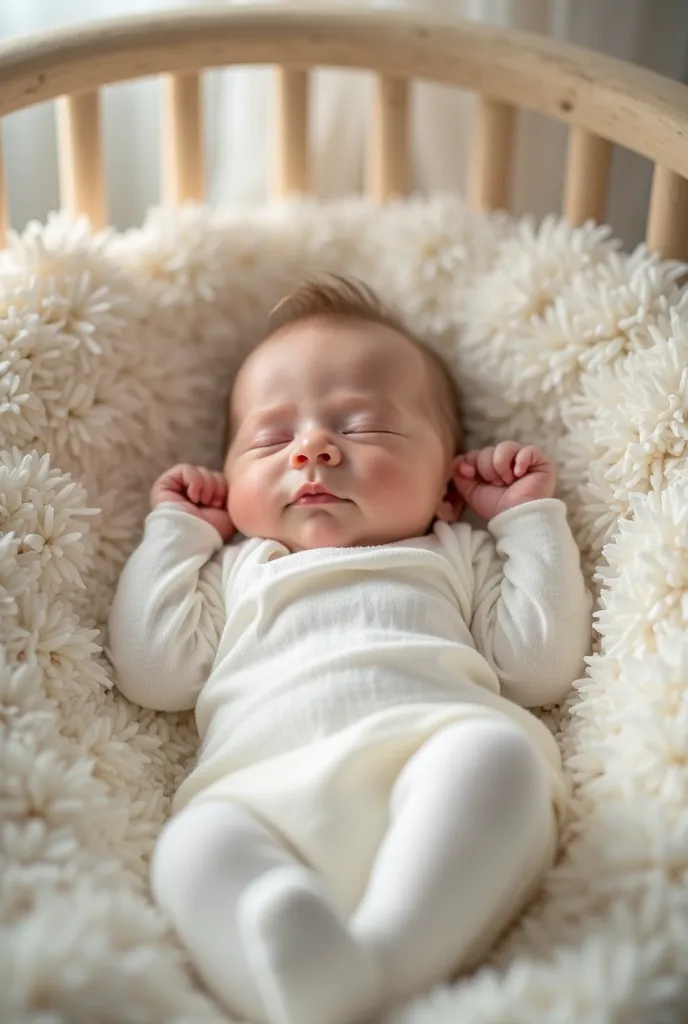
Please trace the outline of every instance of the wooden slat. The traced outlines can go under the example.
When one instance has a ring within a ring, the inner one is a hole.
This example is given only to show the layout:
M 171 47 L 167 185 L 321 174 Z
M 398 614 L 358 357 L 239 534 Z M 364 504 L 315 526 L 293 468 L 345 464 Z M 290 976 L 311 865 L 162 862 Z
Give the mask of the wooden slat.
M 0 61 L 0 115 L 78 91 L 83 92 L 136 77 L 189 71 L 208 66 L 284 64 L 291 67 L 331 66 L 372 70 L 377 74 L 427 80 L 487 94 L 504 103 L 576 124 L 688 176 L 687 113 L 686 86 L 649 70 L 539 34 L 517 32 L 428 10 L 441 5 L 422 4 L 402 18 L 392 6 L 318 3 L 278 4 L 266 9 L 262 3 L 185 5 L 183 9 L 140 14 L 3 40 Z
M 308 193 L 310 185 L 309 162 L 309 77 L 307 71 L 278 68 L 276 74 L 276 138 L 273 187 L 273 195 L 277 198 L 283 198 L 291 194 Z
M 205 195 L 205 185 L 201 99 L 201 81 L 198 73 L 165 76 L 164 87 L 164 127 L 162 181 L 162 193 L 165 204 L 176 206 L 186 202 L 203 202 Z
M 592 219 L 600 223 L 605 220 L 609 179 L 613 150 L 612 143 L 577 126 L 572 126 L 569 132 L 569 138 L 563 204 L 563 215 L 575 226 L 579 226 L 587 220 Z
M 509 209 L 509 200 L 515 117 L 515 107 L 486 97 L 479 97 L 476 102 L 475 123 L 471 153 L 467 193 L 469 203 L 474 209 L 483 210 Z
M 409 99 L 410 89 L 408 79 L 378 77 L 373 98 L 370 146 L 369 175 L 369 191 L 375 202 L 382 203 L 395 196 L 404 195 L 409 190 L 410 172 L 409 133 Z
M 104 228 L 107 222 L 107 208 L 100 117 L 100 102 L 98 92 L 87 92 L 60 97 L 57 102 L 58 152 L 61 206 L 73 217 L 88 215 L 94 230 Z
M 4 157 L 2 147 L 2 137 L 0 133 L 0 248 L 4 247 L 7 242 L 7 232 L 10 226 L 10 220 L 8 199 L 4 166 Z
M 656 164 L 654 170 L 646 235 L 646 242 L 649 249 L 666 258 L 688 259 L 688 181 L 681 176 L 660 164 Z

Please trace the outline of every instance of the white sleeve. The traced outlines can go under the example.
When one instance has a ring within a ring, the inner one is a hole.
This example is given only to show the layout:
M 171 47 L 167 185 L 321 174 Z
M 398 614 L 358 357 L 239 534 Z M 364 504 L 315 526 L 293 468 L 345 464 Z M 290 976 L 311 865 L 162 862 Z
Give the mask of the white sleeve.
M 146 708 L 171 712 L 192 709 L 212 667 L 225 619 L 220 556 L 224 543 L 214 527 L 191 515 L 172 503 L 163 503 L 147 516 L 142 539 L 125 566 L 118 584 L 109 619 L 109 643 L 106 649 L 115 670 L 115 685 L 129 700 Z
M 478 649 L 497 673 L 503 695 L 523 707 L 534 707 L 562 702 L 573 682 L 584 673 L 584 657 L 589 653 L 592 633 L 592 599 L 582 575 L 579 551 L 567 521 L 565 504 L 557 499 L 543 499 L 526 503 L 497 515 L 488 525 L 489 533 L 476 530 L 472 556 L 474 579 L 471 630 Z

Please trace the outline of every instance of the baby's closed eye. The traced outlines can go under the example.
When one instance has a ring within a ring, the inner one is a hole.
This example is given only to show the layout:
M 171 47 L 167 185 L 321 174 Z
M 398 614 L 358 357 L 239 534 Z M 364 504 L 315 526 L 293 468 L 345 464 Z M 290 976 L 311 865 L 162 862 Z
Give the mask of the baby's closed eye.
M 392 434 L 396 432 L 389 428 L 373 425 L 362 425 L 348 426 L 340 431 L 344 436 L 362 434 Z
M 282 447 L 290 444 L 293 439 L 293 435 L 284 433 L 278 434 L 264 435 L 254 438 L 247 446 L 248 450 L 261 450 Z

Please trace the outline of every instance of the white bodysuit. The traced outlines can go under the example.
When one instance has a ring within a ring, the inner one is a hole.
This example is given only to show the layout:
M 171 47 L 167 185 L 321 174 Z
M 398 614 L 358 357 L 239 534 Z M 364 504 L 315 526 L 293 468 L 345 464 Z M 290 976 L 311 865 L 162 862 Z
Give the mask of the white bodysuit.
M 109 648 L 119 688 L 132 702 L 164 712 L 195 708 L 202 743 L 197 765 L 175 795 L 175 812 L 194 801 L 235 801 L 278 832 L 291 849 L 325 879 L 340 910 L 350 912 L 360 899 L 388 821 L 390 791 L 403 766 L 431 735 L 462 718 L 506 717 L 526 731 L 546 762 L 554 807 L 561 806 L 564 793 L 558 749 L 548 729 L 525 708 L 559 702 L 582 671 L 591 635 L 590 600 L 581 572 L 579 554 L 560 501 L 544 498 L 501 513 L 482 531 L 465 524 L 437 523 L 428 535 L 380 546 L 317 549 L 291 553 L 278 541 L 245 538 L 225 546 L 214 528 L 168 502 L 149 514 L 141 542 L 124 569 L 111 612 Z

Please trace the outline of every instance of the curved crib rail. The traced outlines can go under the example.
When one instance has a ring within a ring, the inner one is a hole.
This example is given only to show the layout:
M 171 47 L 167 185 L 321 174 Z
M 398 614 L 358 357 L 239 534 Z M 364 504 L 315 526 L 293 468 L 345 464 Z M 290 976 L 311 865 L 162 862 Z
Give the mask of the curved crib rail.
M 649 247 L 665 256 L 688 257 L 688 87 L 652 72 L 588 50 L 531 34 L 408 12 L 262 5 L 167 12 L 115 19 L 0 43 L 0 116 L 46 100 L 58 99 L 58 136 L 61 201 L 72 214 L 87 213 L 96 227 L 107 223 L 106 196 L 100 136 L 99 89 L 105 85 L 149 75 L 165 75 L 165 143 L 163 161 L 163 197 L 169 203 L 203 199 L 201 75 L 204 68 L 241 64 L 277 65 L 276 114 L 277 152 L 273 191 L 276 196 L 309 191 L 308 148 L 309 69 L 320 66 L 366 69 L 378 76 L 371 125 L 369 189 L 379 202 L 406 191 L 408 178 L 408 129 L 411 81 L 421 79 L 462 87 L 479 94 L 469 176 L 468 198 L 476 208 L 507 208 L 516 113 L 520 107 L 563 121 L 570 126 L 562 211 L 576 225 L 590 217 L 603 220 L 613 144 L 621 145 L 652 160 L 655 165 L 646 236 Z M 5 194 L 0 201 L 0 229 L 8 224 Z

